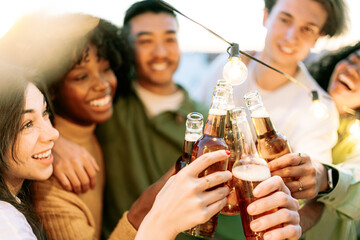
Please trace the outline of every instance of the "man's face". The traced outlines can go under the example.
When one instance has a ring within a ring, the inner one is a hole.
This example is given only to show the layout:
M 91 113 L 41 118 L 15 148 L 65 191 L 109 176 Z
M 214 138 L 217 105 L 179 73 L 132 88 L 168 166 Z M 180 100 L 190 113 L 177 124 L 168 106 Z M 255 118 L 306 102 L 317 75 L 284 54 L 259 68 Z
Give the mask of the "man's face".
M 131 38 L 132 36 L 136 55 L 136 70 L 139 82 L 143 85 L 154 85 L 159 86 L 173 84 L 172 78 L 178 66 L 180 58 L 180 53 L 176 33 L 178 29 L 178 24 L 176 20 L 172 15 L 165 13 L 159 13 L 157 14 L 149 12 L 134 17 L 130 22 L 131 28 Z
M 305 59 L 316 42 L 321 35 L 321 31 L 327 19 L 327 13 L 321 4 L 312 0 L 277 0 L 277 2 L 272 9 L 270 13 L 265 8 L 264 17 L 264 25 L 267 29 L 264 51 L 265 56 L 272 64 L 280 66 L 297 66 L 297 62 Z

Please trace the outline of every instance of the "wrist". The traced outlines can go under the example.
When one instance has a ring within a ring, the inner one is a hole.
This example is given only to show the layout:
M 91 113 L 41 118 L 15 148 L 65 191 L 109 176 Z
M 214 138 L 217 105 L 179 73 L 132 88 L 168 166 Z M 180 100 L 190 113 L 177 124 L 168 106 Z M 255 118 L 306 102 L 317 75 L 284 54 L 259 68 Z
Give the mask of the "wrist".
M 338 178 L 338 174 L 337 170 L 329 166 L 325 165 L 324 166 L 326 170 L 325 175 L 326 173 L 326 180 L 324 185 L 325 186 L 321 188 L 319 194 L 326 194 L 331 192 L 336 185 Z

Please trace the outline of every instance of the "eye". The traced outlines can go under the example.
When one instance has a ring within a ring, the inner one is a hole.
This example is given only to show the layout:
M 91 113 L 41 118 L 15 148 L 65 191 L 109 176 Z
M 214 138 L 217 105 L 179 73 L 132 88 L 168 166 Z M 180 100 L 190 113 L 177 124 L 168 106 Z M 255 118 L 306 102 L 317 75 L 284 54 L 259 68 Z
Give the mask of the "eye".
M 21 128 L 21 130 L 23 130 L 29 128 L 33 126 L 33 121 L 29 121 L 25 123 Z
M 287 18 L 283 17 L 279 17 L 280 21 L 283 23 L 288 23 L 291 21 Z
M 43 117 L 47 119 L 50 117 L 50 113 L 48 109 L 46 109 L 43 113 Z
M 77 81 L 81 81 L 86 79 L 88 76 L 87 74 L 82 74 L 80 75 L 75 77 L 73 80 Z

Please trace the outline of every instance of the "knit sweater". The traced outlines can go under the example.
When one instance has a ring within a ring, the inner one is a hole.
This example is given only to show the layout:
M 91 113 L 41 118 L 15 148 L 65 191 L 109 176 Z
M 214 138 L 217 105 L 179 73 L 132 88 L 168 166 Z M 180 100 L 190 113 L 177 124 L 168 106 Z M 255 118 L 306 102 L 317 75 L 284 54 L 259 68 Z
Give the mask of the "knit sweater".
M 104 166 L 103 159 L 100 147 L 94 134 L 95 125 L 87 126 L 80 126 L 72 123 L 56 115 L 55 122 L 55 126 L 59 131 L 62 136 L 84 147 L 96 160 L 101 170 L 97 173 L 96 187 L 83 194 L 77 194 L 65 191 L 61 186 L 57 179 L 53 176 L 48 180 L 34 183 L 34 200 L 35 208 L 43 223 L 47 233 L 51 239 L 74 239 L 78 240 L 99 239 L 100 237 L 101 220 L 103 203 L 104 173 Z M 127 213 L 125 213 L 113 232 L 109 239 L 135 239 L 136 231 L 127 220 Z

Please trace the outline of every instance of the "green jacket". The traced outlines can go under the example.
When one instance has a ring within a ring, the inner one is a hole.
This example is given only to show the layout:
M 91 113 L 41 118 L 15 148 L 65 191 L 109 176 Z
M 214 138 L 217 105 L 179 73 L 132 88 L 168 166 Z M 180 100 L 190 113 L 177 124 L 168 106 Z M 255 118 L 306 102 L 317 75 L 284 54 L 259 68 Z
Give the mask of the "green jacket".
M 103 124 L 98 125 L 96 132 L 104 154 L 106 174 L 106 182 L 104 195 L 103 228 L 103 237 L 107 238 L 116 225 L 124 212 L 130 208 L 132 204 L 146 188 L 157 180 L 169 170 L 182 153 L 185 131 L 185 122 L 187 114 L 194 111 L 202 113 L 206 119 L 208 109 L 190 99 L 186 91 L 184 89 L 185 94 L 184 101 L 178 110 L 174 112 L 164 112 L 150 119 L 147 117 L 144 106 L 134 91 L 127 97 L 120 97 L 114 105 L 114 110 L 113 115 L 110 120 Z

